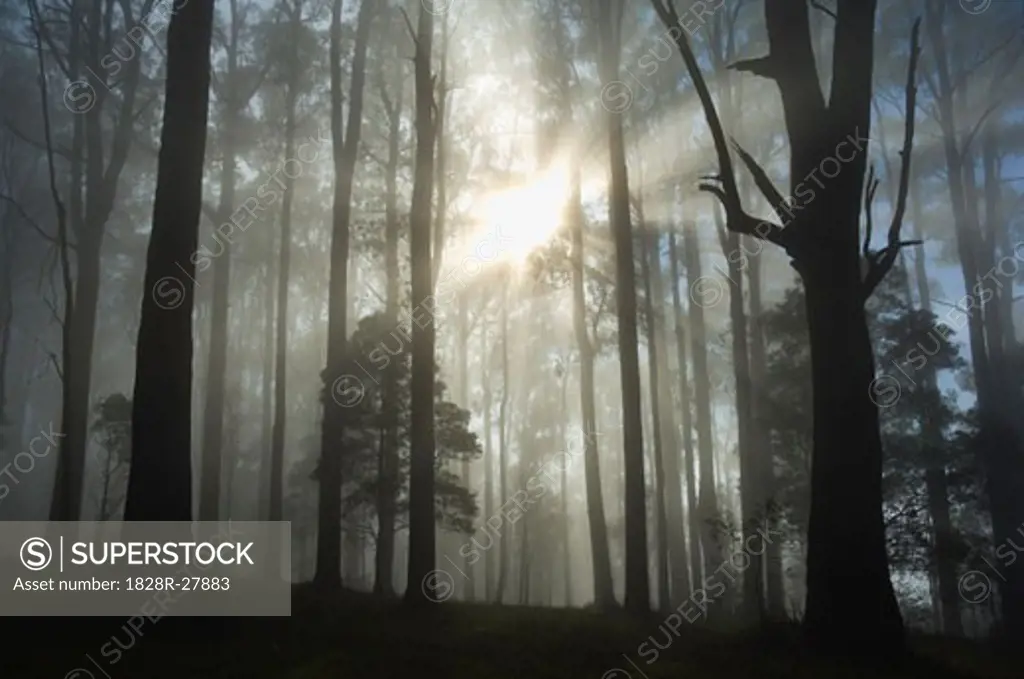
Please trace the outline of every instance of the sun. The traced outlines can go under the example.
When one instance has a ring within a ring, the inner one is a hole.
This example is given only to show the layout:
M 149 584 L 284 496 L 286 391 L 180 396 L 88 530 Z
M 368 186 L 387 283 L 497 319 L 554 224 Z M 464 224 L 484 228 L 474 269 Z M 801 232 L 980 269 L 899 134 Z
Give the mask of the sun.
M 525 262 L 531 253 L 546 243 L 562 225 L 571 190 L 568 168 L 563 164 L 555 164 L 530 183 L 487 195 L 483 198 L 478 212 L 480 221 L 485 229 L 500 234 L 502 244 L 499 258 L 519 264 Z

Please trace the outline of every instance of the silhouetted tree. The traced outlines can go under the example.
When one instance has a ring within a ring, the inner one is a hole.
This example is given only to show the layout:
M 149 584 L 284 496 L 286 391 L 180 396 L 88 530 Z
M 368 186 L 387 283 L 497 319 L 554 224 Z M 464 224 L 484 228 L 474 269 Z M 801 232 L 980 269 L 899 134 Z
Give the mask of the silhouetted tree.
M 208 113 L 213 0 L 191 0 L 172 17 L 168 31 L 166 95 L 153 212 L 153 224 L 148 251 L 137 351 L 132 416 L 132 459 L 124 519 L 138 521 L 188 521 L 192 519 L 191 450 L 193 337 L 192 333 L 194 254 L 197 246 Z M 183 271 L 188 281 L 177 278 Z
M 321 587 L 329 589 L 340 587 L 341 549 L 341 457 L 344 452 L 341 446 L 344 428 L 343 413 L 329 398 L 334 380 L 343 378 L 343 359 L 347 334 L 349 259 L 349 225 L 351 214 L 351 194 L 361 131 L 366 62 L 370 31 L 378 0 L 362 0 L 358 17 L 352 64 L 348 116 L 343 129 L 342 108 L 343 104 L 341 61 L 341 18 L 342 0 L 333 0 L 330 33 L 331 122 L 335 179 L 331 236 L 331 253 L 329 279 L 327 356 L 325 372 L 324 411 L 321 432 L 321 490 L 319 494 L 316 580 Z
M 616 306 L 618 317 L 618 339 L 622 394 L 623 447 L 625 460 L 626 561 L 625 608 L 640 613 L 648 611 L 650 607 L 648 571 L 641 396 L 638 349 L 636 285 L 629 188 L 622 118 L 618 112 L 607 109 L 605 117 L 609 148 L 610 178 L 608 204 L 610 225 L 615 246 L 616 276 Z M 601 50 L 599 61 L 600 78 L 606 87 L 618 80 L 621 54 L 621 29 L 624 1 L 611 0 L 597 5 Z
M 412 404 L 410 488 L 410 527 L 408 573 L 405 601 L 414 604 L 426 601 L 422 583 L 434 566 L 436 542 L 433 517 L 435 443 L 433 396 L 435 336 L 431 239 L 432 207 L 436 121 L 435 80 L 431 72 L 434 16 L 430 7 L 424 5 L 419 8 L 414 57 L 416 150 L 414 165 L 414 183 L 410 209 L 410 247 L 412 262 Z

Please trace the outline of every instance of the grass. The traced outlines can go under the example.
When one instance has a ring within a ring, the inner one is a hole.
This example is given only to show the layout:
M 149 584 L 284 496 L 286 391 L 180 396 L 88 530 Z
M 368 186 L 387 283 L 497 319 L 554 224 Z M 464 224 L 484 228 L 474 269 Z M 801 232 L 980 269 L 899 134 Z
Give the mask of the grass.
M 326 602 L 301 585 L 296 588 L 291 619 L 165 619 L 130 626 L 118 618 L 45 620 L 26 617 L 6 626 L 0 656 L 0 678 L 98 679 L 102 677 L 142 679 L 262 678 L 298 679 L 422 677 L 492 679 L 568 679 L 710 679 L 744 677 L 763 679 L 853 679 L 857 677 L 997 679 L 1019 675 L 1008 658 L 998 662 L 989 650 L 971 642 L 931 638 L 912 638 L 913 658 L 902 667 L 870 668 L 815 657 L 803 650 L 793 629 L 780 628 L 759 636 L 731 636 L 686 626 L 656 658 L 646 649 L 642 658 L 637 647 L 652 635 L 666 643 L 658 628 L 661 617 L 645 621 L 588 611 L 448 603 L 410 612 L 396 602 L 382 602 L 365 595 L 346 593 Z

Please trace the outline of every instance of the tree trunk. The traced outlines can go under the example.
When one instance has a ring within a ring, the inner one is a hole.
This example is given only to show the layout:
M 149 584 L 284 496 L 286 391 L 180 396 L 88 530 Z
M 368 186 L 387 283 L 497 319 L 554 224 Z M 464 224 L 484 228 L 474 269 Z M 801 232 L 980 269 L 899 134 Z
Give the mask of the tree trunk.
M 287 415 L 287 347 L 289 321 L 288 306 L 288 289 L 290 280 L 291 214 L 294 190 L 294 178 L 285 173 L 281 211 L 281 238 L 278 262 L 276 340 L 274 392 L 274 409 L 272 433 L 269 505 L 269 521 L 283 521 L 284 457 L 285 432 Z M 302 8 L 302 0 L 295 0 L 295 4 L 290 6 L 290 44 L 293 50 L 289 56 L 288 81 L 286 86 L 285 159 L 294 158 L 296 125 L 295 121 L 299 72 L 298 42 Z
M 138 342 L 132 417 L 132 457 L 125 509 L 125 521 L 189 521 L 192 517 L 191 472 L 191 412 L 193 276 L 194 266 L 189 259 L 196 249 L 201 206 L 210 76 L 210 52 L 214 0 L 192 0 L 172 16 L 167 38 L 167 78 L 152 231 L 148 251 Z M 189 281 L 178 281 L 179 266 L 184 268 Z
M 434 130 L 435 154 L 435 183 L 437 203 L 436 207 L 437 211 L 432 234 L 432 289 L 436 287 L 443 261 L 446 232 L 446 222 L 448 201 L 447 194 L 447 142 L 446 135 L 448 92 L 448 68 L 449 28 L 447 14 L 441 13 L 441 42 L 439 52 L 440 69 L 436 90 L 437 111 Z
M 807 4 L 772 0 L 764 4 L 770 56 L 734 62 L 732 68 L 775 80 L 779 89 L 790 148 L 790 183 L 800 191 L 802 179 L 815 178 L 821 191 L 802 201 L 797 215 L 784 227 L 746 214 L 739 195 L 728 144 L 713 101 L 685 35 L 679 30 L 674 36 L 700 98 L 714 141 L 719 167 L 718 182 L 705 182 L 701 187 L 722 200 L 730 231 L 758 237 L 785 247 L 805 285 L 811 342 L 814 421 L 811 513 L 808 540 L 806 633 L 819 648 L 858 654 L 869 645 L 881 655 L 900 654 L 905 648 L 902 620 L 889 577 L 882 506 L 882 456 L 877 405 L 872 400 L 874 360 L 865 318 L 864 302 L 892 266 L 901 248 L 900 231 L 913 137 L 913 116 L 908 116 L 901 171 L 901 198 L 894 213 L 886 249 L 862 252 L 859 231 L 867 156 L 864 150 L 870 130 L 876 0 L 837 0 L 830 96 L 822 93 L 813 50 Z M 777 214 L 787 213 L 790 204 L 749 153 L 737 152 Z M 907 110 L 912 112 L 916 98 L 915 73 L 918 57 L 918 25 L 914 26 L 908 73 Z M 845 144 L 857 149 L 825 185 L 814 177 L 829 159 L 839 167 L 839 148 Z M 661 0 L 654 0 L 656 10 L 666 26 L 678 17 Z
M 941 632 L 948 635 L 963 636 L 963 626 L 960 611 L 960 599 L 956 574 L 955 541 L 950 510 L 948 477 L 944 461 L 939 457 L 944 447 L 944 439 L 940 423 L 934 418 L 933 411 L 929 410 L 924 413 L 922 424 L 922 434 L 930 450 L 929 462 L 925 475 L 927 498 L 933 533 L 933 555 L 941 615 Z M 925 260 L 920 251 L 914 259 L 916 280 L 920 306 L 923 310 L 932 311 L 930 287 Z M 912 237 L 920 241 L 923 219 L 919 191 L 919 182 L 915 179 L 911 187 Z M 923 365 L 922 388 L 927 390 L 930 399 L 936 399 L 935 406 L 942 397 L 938 385 L 936 368 L 930 360 Z
M 609 220 L 615 247 L 616 273 L 616 303 L 618 322 L 618 339 L 623 418 L 623 451 L 625 462 L 625 511 L 626 567 L 625 608 L 636 613 L 645 613 L 650 610 L 650 594 L 648 568 L 641 396 L 638 348 L 636 286 L 628 177 L 622 121 L 618 113 L 607 109 L 605 119 L 607 127 L 610 161 Z M 602 82 L 609 84 L 618 79 L 621 45 L 621 3 L 617 1 L 601 4 L 602 57 L 600 66 Z
M 65 435 L 60 442 L 54 492 L 51 499 L 50 521 L 76 521 L 80 517 L 84 479 L 85 462 L 88 444 L 88 421 L 90 405 L 90 390 L 100 276 L 101 234 L 89 229 L 88 233 L 82 234 L 75 248 L 77 267 L 73 297 L 74 303 L 68 306 L 65 322 L 70 327 L 67 331 L 69 347 L 63 351 L 66 358 L 62 363 L 65 396 L 62 405 L 62 425 Z
M 131 59 L 127 63 L 108 153 L 103 147 L 103 121 L 107 91 L 96 89 L 92 107 L 75 117 L 72 141 L 70 219 L 76 242 L 77 277 L 73 287 L 68 283 L 67 290 L 74 299 L 74 304 L 68 303 L 65 323 L 71 348 L 65 352 L 62 368 L 64 384 L 62 428 L 65 434 L 60 446 L 50 512 L 51 520 L 78 520 L 81 509 L 86 455 L 88 450 L 92 364 L 101 266 L 101 250 L 105 226 L 113 210 L 119 180 L 134 138 L 135 104 L 142 59 Z M 77 16 L 80 10 L 74 3 L 70 9 L 72 26 L 69 39 L 69 72 L 77 77 L 80 65 L 101 72 L 99 50 L 91 47 L 101 45 L 105 22 L 109 22 L 112 5 L 106 4 L 107 16 L 103 14 L 103 3 L 88 3 L 86 17 Z M 88 31 L 83 40 L 81 25 Z M 81 199 L 84 185 L 86 200 Z
M 203 424 L 202 454 L 200 474 L 199 521 L 217 521 L 220 502 L 223 442 L 225 377 L 227 357 L 231 239 L 218 232 L 213 237 L 222 246 L 213 263 L 213 292 L 211 310 L 210 340 Z M 246 102 L 241 101 L 237 80 L 238 74 L 238 44 L 240 25 L 236 0 L 230 2 L 230 38 L 226 46 L 227 66 L 225 76 L 224 114 L 221 126 L 223 152 L 219 202 L 215 229 L 226 224 L 231 225 L 234 208 L 236 157 L 235 131 L 238 127 L 240 111 Z
M 531 568 L 532 564 L 529 527 L 531 523 L 529 513 L 525 513 L 518 522 L 520 541 L 518 553 L 519 559 L 519 583 L 518 602 L 522 607 L 530 604 L 531 578 Z M 533 447 L 536 439 L 531 434 L 529 427 L 530 420 L 528 391 L 525 387 L 521 393 L 521 427 L 519 435 L 519 447 L 520 455 L 518 487 L 525 487 L 528 472 L 532 463 Z
M 669 564 L 671 581 L 671 602 L 675 608 L 688 597 L 691 590 L 691 583 L 688 568 L 688 553 L 685 537 L 685 526 L 683 518 L 679 448 L 676 425 L 673 416 L 668 351 L 669 346 L 665 318 L 667 309 L 662 264 L 661 238 L 659 234 L 653 233 L 650 251 L 651 292 L 654 302 L 654 332 L 659 350 L 656 357 L 656 370 L 663 378 L 658 381 L 656 405 L 660 414 L 661 436 L 663 443 L 665 476 L 667 480 L 665 492 Z
M 700 538 L 700 525 L 697 509 L 696 480 L 697 465 L 693 448 L 692 403 L 690 387 L 687 375 L 688 367 L 685 329 L 679 287 L 682 277 L 680 269 L 681 258 L 677 250 L 676 235 L 673 231 L 669 233 L 669 253 L 671 268 L 675 339 L 676 343 L 682 425 L 684 460 L 686 479 L 687 515 L 687 530 L 689 537 L 689 560 L 691 583 L 690 587 L 703 580 Z
M 665 452 L 663 448 L 661 413 L 659 406 L 659 357 L 657 336 L 655 328 L 655 313 L 651 280 L 651 250 L 656 248 L 656 240 L 648 232 L 642 211 L 638 219 L 641 254 L 641 272 L 644 288 L 644 312 L 646 319 L 649 379 L 649 394 L 651 417 L 651 435 L 653 443 L 655 482 L 656 553 L 657 563 L 657 604 L 659 611 L 669 607 L 672 600 L 670 591 L 669 572 L 668 531 L 666 511 L 666 495 Z
M 992 519 L 993 542 L 998 545 L 1011 539 L 1024 513 L 1019 489 L 1024 482 L 1024 464 L 1020 453 L 1024 445 L 1024 435 L 1019 429 L 1021 395 L 1008 378 L 1013 373 L 991 353 L 1001 354 L 1002 337 L 987 337 L 983 314 L 971 306 L 966 312 L 978 405 L 980 429 L 979 444 L 986 473 L 986 487 Z M 967 299 L 974 303 L 987 292 L 994 294 L 981 280 L 987 258 L 982 250 L 976 206 L 971 206 L 974 181 L 974 162 L 969 150 L 963 148 L 957 133 L 959 123 L 953 97 L 954 89 L 943 25 L 944 5 L 929 3 L 926 7 L 926 26 L 934 49 L 938 89 L 937 104 L 942 131 L 950 204 L 956 226 L 957 246 Z M 1008 637 L 1018 639 L 1024 636 L 1024 575 L 1017 569 L 1007 569 L 1000 596 L 1004 629 Z
M 483 421 L 484 443 L 483 459 L 484 471 L 484 503 L 485 521 L 494 515 L 494 500 L 492 414 L 493 400 L 491 386 L 490 357 L 487 342 L 488 329 L 485 325 L 486 321 L 482 321 L 481 330 L 481 382 L 483 386 Z M 485 584 L 484 601 L 494 601 L 496 587 L 493 538 L 489 538 L 485 561 Z
M 711 393 L 704 309 L 694 298 L 694 291 L 703 280 L 700 248 L 694 225 L 684 226 L 683 246 L 686 265 L 688 289 L 692 292 L 689 318 L 691 323 L 691 347 L 694 371 L 698 452 L 697 463 L 699 482 L 694 521 L 700 541 L 705 577 L 705 583 L 724 563 L 715 524 L 719 518 L 714 469 L 711 404 Z
M 768 530 L 778 526 L 778 513 L 775 496 L 777 485 L 774 466 L 774 458 L 767 435 L 768 423 L 764 421 L 759 406 L 766 397 L 762 390 L 767 363 L 765 341 L 761 318 L 763 313 L 762 292 L 761 256 L 749 257 L 748 279 L 750 290 L 750 372 L 754 397 L 752 401 L 752 436 L 756 444 L 755 454 L 758 459 L 758 467 L 763 486 L 763 496 L 767 501 L 764 507 L 765 515 L 759 523 Z M 782 540 L 773 540 L 767 545 L 764 557 L 766 611 L 769 618 L 776 621 L 786 620 L 786 597 L 782 547 Z
M 736 398 L 737 431 L 740 465 L 740 491 L 742 528 L 741 533 L 743 540 L 739 549 L 748 555 L 751 564 L 742 573 L 743 590 L 742 615 L 744 624 L 759 624 L 763 608 L 763 553 L 745 546 L 757 539 L 765 511 L 760 490 L 761 478 L 752 432 L 753 406 L 747 321 L 744 305 L 743 280 L 743 269 L 747 265 L 734 254 L 739 252 L 742 258 L 749 259 L 741 248 L 739 235 L 730 232 L 722 242 L 730 278 L 730 315 Z M 721 217 L 716 209 L 716 221 Z
M 432 115 L 435 98 L 431 65 L 433 38 L 433 14 L 422 6 L 419 11 L 414 66 L 415 73 L 416 119 L 415 124 L 417 140 L 413 190 L 410 213 L 410 242 L 413 315 L 425 314 L 424 323 L 414 322 L 412 330 L 411 423 L 411 449 L 409 514 L 410 518 L 408 580 L 405 598 L 408 603 L 417 604 L 428 601 L 420 584 L 430 575 L 435 563 L 434 477 L 435 452 L 434 429 L 435 329 L 431 300 L 433 291 L 431 247 L 432 202 L 434 175 L 435 121 Z
M 877 407 L 871 400 L 869 387 L 874 377 L 874 362 L 861 295 L 847 280 L 860 278 L 859 261 L 855 256 L 815 262 L 815 269 L 805 275 L 808 319 L 812 349 L 812 385 L 814 414 L 811 506 L 808 538 L 806 624 L 810 635 L 827 647 L 879 635 L 890 642 L 903 636 L 900 615 L 889 578 L 881 500 L 882 453 Z M 834 620 L 837 610 L 846 612 L 842 620 Z
M 384 410 L 386 417 L 384 436 L 382 466 L 379 472 L 378 523 L 378 538 L 376 547 L 374 593 L 385 596 L 394 596 L 394 569 L 396 502 L 397 487 L 396 472 L 398 464 L 398 439 L 397 362 L 389 362 L 384 371 Z M 400 159 L 400 130 L 404 87 L 399 76 L 395 104 L 386 103 L 389 118 L 388 157 L 385 174 L 385 231 L 386 316 L 388 327 L 398 327 L 399 285 L 398 241 L 400 228 L 397 201 L 397 178 Z
M 572 590 L 572 569 L 570 527 L 569 528 L 568 477 L 567 472 L 568 464 L 562 464 L 560 469 L 561 499 L 561 510 L 560 524 L 563 549 L 563 582 L 565 607 L 573 607 Z M 569 377 L 568 370 L 561 375 L 560 411 L 559 423 L 557 428 L 559 444 L 568 448 L 566 426 L 569 416 L 567 397 L 567 389 Z M 549 579 L 549 593 L 551 580 Z
M 508 407 L 510 395 L 510 382 L 508 352 L 508 309 L 509 299 L 507 282 L 502 287 L 503 293 L 501 305 L 502 396 L 499 405 L 499 491 L 500 507 L 504 507 L 507 501 L 507 477 L 508 457 L 507 452 L 508 426 Z M 509 559 L 508 547 L 510 526 L 502 526 L 501 530 L 495 598 L 495 604 L 503 603 Z
M 615 606 L 611 567 L 597 444 L 596 413 L 594 389 L 594 354 L 587 328 L 584 277 L 584 241 L 583 237 L 584 215 L 582 210 L 579 168 L 573 171 L 570 204 L 570 223 L 572 242 L 571 264 L 572 268 L 573 308 L 573 324 L 580 360 L 580 390 L 584 453 L 584 469 L 587 503 L 587 511 L 593 569 L 594 593 L 594 603 L 599 610 L 606 610 Z
M 458 374 L 459 378 L 458 389 L 458 399 L 461 407 L 470 408 L 469 369 L 469 330 L 467 317 L 468 311 L 468 300 L 466 294 L 460 294 L 458 301 L 457 339 L 458 343 Z M 466 577 L 464 584 L 464 600 L 471 602 L 475 601 L 475 567 L 467 554 L 463 558 L 463 567 Z M 472 490 L 470 461 L 466 459 L 461 464 L 461 477 L 467 490 Z
M 330 32 L 331 114 L 333 157 L 335 177 L 332 220 L 328 304 L 328 332 L 323 397 L 324 411 L 321 428 L 318 505 L 316 583 L 321 590 L 333 590 L 341 587 L 341 540 L 342 442 L 344 435 L 344 406 L 330 398 L 339 387 L 349 390 L 353 385 L 344 383 L 353 377 L 345 374 L 347 332 L 351 197 L 361 129 L 366 60 L 371 24 L 378 0 L 363 0 L 359 9 L 352 61 L 348 118 L 343 129 L 342 108 L 343 104 L 341 58 L 341 0 L 333 0 Z
M 262 399 L 261 416 L 261 436 L 262 454 L 259 478 L 260 487 L 258 516 L 263 520 L 269 520 L 271 484 L 273 400 L 274 341 L 275 297 L 273 247 L 276 239 L 271 235 L 269 251 L 265 268 L 263 334 L 263 360 L 261 394 Z

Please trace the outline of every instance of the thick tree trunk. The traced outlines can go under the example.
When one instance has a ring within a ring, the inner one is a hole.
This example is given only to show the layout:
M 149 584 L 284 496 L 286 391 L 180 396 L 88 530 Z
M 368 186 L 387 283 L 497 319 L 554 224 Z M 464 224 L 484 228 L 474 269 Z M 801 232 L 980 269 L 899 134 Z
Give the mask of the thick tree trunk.
M 168 31 L 166 92 L 152 230 L 149 244 L 138 342 L 132 417 L 132 460 L 126 500 L 125 521 L 188 521 L 192 519 L 191 468 L 191 411 L 193 280 L 182 281 L 177 278 L 182 266 L 188 278 L 195 272 L 190 258 L 197 245 L 202 196 L 202 178 L 206 138 L 210 75 L 210 52 L 214 0 L 192 0 L 173 15 Z
M 902 204 L 895 213 L 886 250 L 869 258 L 866 275 L 861 251 L 860 224 L 867 153 L 854 153 L 802 209 L 782 233 L 777 225 L 767 236 L 785 245 L 804 282 L 812 358 L 813 422 L 812 484 L 808 544 L 805 632 L 819 648 L 858 654 L 868 645 L 880 656 L 904 651 L 902 620 L 889 575 L 882 507 L 882 456 L 878 407 L 873 399 L 874 358 L 865 318 L 864 301 L 898 256 Z M 830 94 L 826 103 L 816 71 L 806 4 L 771 0 L 764 5 L 771 55 L 766 66 L 760 60 L 746 61 L 738 67 L 773 78 L 779 87 L 790 148 L 790 183 L 794 187 L 825 168 L 829 160 L 839 167 L 840 147 L 845 144 L 860 149 L 870 131 L 876 0 L 837 0 Z M 739 231 L 745 217 L 732 184 L 731 227 Z M 762 171 L 757 183 L 776 206 L 783 200 L 776 190 L 764 191 L 769 181 Z M 912 50 L 907 95 L 914 102 L 914 72 L 918 55 Z M 914 126 L 908 125 L 904 154 L 909 154 Z M 726 146 L 718 128 L 715 144 Z
M 870 385 L 874 377 L 874 363 L 860 288 L 849 283 L 860 279 L 859 263 L 854 250 L 849 256 L 817 260 L 804 277 L 807 291 L 807 310 L 812 349 L 812 388 L 814 396 L 814 454 L 812 462 L 812 493 L 808 537 L 806 626 L 810 635 L 827 647 L 872 639 L 890 643 L 903 638 L 901 619 L 889 577 L 882 510 L 882 454 L 877 407 L 871 399 Z M 842 619 L 836 619 L 837 611 L 844 611 Z

